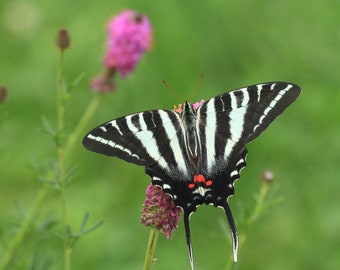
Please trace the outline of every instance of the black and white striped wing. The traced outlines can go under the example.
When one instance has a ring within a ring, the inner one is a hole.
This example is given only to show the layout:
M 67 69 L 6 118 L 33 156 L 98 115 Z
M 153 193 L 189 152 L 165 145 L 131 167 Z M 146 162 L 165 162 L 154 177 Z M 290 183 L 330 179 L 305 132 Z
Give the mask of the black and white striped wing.
M 235 224 L 227 202 L 227 198 L 234 193 L 234 182 L 239 178 L 241 169 L 246 166 L 246 155 L 247 153 L 246 144 L 258 137 L 299 95 L 301 91 L 299 87 L 293 84 L 282 82 L 276 82 L 272 83 L 265 83 L 234 90 L 208 100 L 197 109 L 197 117 L 196 128 L 199 134 L 201 149 L 201 155 L 200 174 L 204 175 L 206 179 L 212 180 L 212 185 L 208 187 L 202 192 L 204 202 L 224 209 L 226 213 L 232 234 L 234 255 L 235 262 L 236 261 L 237 247 L 237 234 Z M 200 200 L 191 200 L 194 202 Z
M 245 166 L 246 144 L 258 137 L 300 94 L 300 88 L 293 84 L 282 82 L 277 82 L 273 83 L 265 83 L 234 90 L 213 98 L 209 100 L 197 109 L 197 129 L 199 133 L 200 143 L 202 146 L 202 173 L 212 178 L 216 172 L 223 171 L 228 171 L 232 179 L 237 179 L 239 170 Z
M 213 179 L 213 184 L 211 187 L 213 201 L 211 202 L 216 206 L 226 207 L 226 198 L 234 193 L 234 181 L 238 179 L 241 169 L 247 165 L 245 160 L 247 152 L 246 144 L 258 137 L 300 94 L 300 88 L 293 84 L 282 82 L 276 82 L 272 83 L 265 83 L 234 90 L 208 100 L 197 109 L 197 128 L 202 148 L 201 169 L 200 173 L 204 175 L 207 179 Z
M 169 175 L 176 180 L 181 179 L 185 179 L 188 175 L 193 173 L 191 168 L 188 163 L 183 145 L 183 131 L 181 127 L 181 120 L 178 112 L 167 110 L 153 110 L 133 114 L 116 119 L 105 123 L 94 129 L 87 134 L 83 140 L 83 144 L 88 150 L 109 156 L 117 157 L 131 163 L 147 167 L 157 167 L 157 172 L 162 175 Z

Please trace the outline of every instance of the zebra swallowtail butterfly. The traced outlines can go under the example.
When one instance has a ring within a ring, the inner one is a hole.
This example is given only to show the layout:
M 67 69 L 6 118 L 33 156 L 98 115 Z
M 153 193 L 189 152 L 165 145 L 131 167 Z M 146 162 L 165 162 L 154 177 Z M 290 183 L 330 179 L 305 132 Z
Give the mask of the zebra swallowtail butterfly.
M 182 112 L 167 110 L 153 110 L 136 113 L 107 122 L 89 132 L 83 140 L 83 145 L 89 150 L 109 156 L 114 156 L 135 164 L 144 166 L 154 185 L 162 187 L 165 193 L 169 194 L 177 206 L 182 208 L 191 268 L 193 269 L 193 259 L 189 223 L 190 215 L 196 211 L 197 206 L 204 204 L 212 205 L 223 209 L 226 215 L 231 232 L 234 260 L 237 261 L 237 255 L 238 239 L 236 227 L 227 200 L 229 196 L 234 194 L 234 182 L 239 178 L 241 169 L 247 165 L 245 160 L 247 152 L 246 145 L 260 135 L 278 115 L 279 115 L 299 96 L 301 89 L 296 85 L 284 82 L 270 82 L 237 89 L 212 98 L 205 102 L 195 110 L 189 102 L 185 102 L 182 107 Z

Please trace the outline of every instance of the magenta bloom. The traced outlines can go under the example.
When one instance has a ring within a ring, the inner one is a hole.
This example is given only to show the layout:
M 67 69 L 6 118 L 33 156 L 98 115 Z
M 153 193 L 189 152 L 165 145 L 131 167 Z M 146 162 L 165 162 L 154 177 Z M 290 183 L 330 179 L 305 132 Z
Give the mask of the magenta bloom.
M 91 85 L 93 88 L 99 92 L 106 92 L 114 89 L 115 85 L 113 81 L 114 75 L 118 72 L 124 77 L 131 73 L 134 69 L 144 53 L 152 47 L 152 28 L 149 19 L 144 15 L 132 10 L 125 10 L 112 19 L 108 24 L 108 29 L 107 52 L 104 61 L 104 65 L 108 71 L 92 80 Z
M 180 214 L 182 210 L 176 206 L 169 195 L 164 193 L 164 192 L 160 187 L 150 184 L 146 191 L 146 198 L 143 206 L 141 221 L 145 226 L 151 226 L 157 229 L 167 237 L 168 239 L 172 237 L 173 231 L 177 229 L 180 218 Z
M 201 101 L 193 103 L 192 106 L 194 110 L 195 110 L 205 102 L 203 99 Z
M 123 76 L 126 76 L 134 69 L 144 52 L 151 48 L 152 42 L 152 28 L 149 20 L 146 16 L 131 10 L 125 10 L 108 23 L 108 50 L 104 62 L 105 67 L 114 68 Z

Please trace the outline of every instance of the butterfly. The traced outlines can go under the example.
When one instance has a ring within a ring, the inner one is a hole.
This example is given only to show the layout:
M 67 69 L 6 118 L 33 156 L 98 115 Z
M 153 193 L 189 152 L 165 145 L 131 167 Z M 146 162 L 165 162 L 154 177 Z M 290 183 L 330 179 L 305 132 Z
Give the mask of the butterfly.
M 234 183 L 240 176 L 240 172 L 246 165 L 247 144 L 259 136 L 272 122 L 279 115 L 298 97 L 301 91 L 300 87 L 292 83 L 282 82 L 268 82 L 241 88 L 213 97 L 194 109 L 192 105 L 186 101 L 182 106 L 182 112 L 167 110 L 152 110 L 131 114 L 105 123 L 97 127 L 88 133 L 83 140 L 84 147 L 91 151 L 109 156 L 117 157 L 131 163 L 145 167 L 146 174 L 150 176 L 153 185 L 161 186 L 165 193 L 170 195 L 176 206 L 182 208 L 191 269 L 194 268 L 189 222 L 191 214 L 196 211 L 197 206 L 204 204 L 212 205 L 224 209 L 230 228 L 233 249 L 234 261 L 237 261 L 238 238 L 236 227 L 227 199 L 234 194 Z

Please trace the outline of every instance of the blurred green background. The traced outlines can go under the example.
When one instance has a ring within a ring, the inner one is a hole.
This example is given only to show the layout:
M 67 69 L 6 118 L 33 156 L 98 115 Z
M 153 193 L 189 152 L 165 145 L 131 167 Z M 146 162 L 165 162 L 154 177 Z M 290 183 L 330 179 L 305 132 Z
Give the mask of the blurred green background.
M 87 130 L 119 116 L 137 111 L 160 108 L 169 108 L 181 102 L 168 91 L 161 82 L 164 78 L 184 99 L 189 96 L 201 73 L 205 75 L 192 101 L 206 99 L 232 89 L 256 83 L 275 80 L 294 82 L 303 88 L 301 96 L 260 138 L 248 146 L 248 164 L 236 186 L 236 195 L 229 200 L 240 234 L 246 234 L 247 240 L 241 249 L 235 269 L 338 269 L 340 265 L 339 153 L 340 149 L 339 135 L 340 93 L 339 67 L 340 63 L 340 2 L 335 0 L 325 1 L 220 1 L 179 1 L 57 1 L 1 0 L 0 5 L 0 84 L 8 87 L 8 99 L 0 107 L 0 258 L 6 246 L 27 213 L 42 183 L 37 180 L 38 173 L 32 166 L 32 157 L 43 166 L 56 155 L 56 148 L 50 137 L 42 132 L 41 116 L 45 115 L 55 126 L 56 104 L 56 73 L 57 51 L 53 41 L 59 28 L 67 28 L 72 38 L 72 45 L 65 55 L 65 77 L 69 83 L 85 71 L 85 77 L 73 92 L 67 108 L 67 125 L 69 132 L 76 125 L 94 95 L 88 88 L 89 80 L 102 71 L 102 61 L 105 51 L 106 23 L 111 16 L 126 8 L 137 10 L 149 16 L 154 28 L 154 48 L 144 56 L 133 74 L 117 81 L 117 91 L 104 99 Z M 140 224 L 140 212 L 149 180 L 143 168 L 83 150 L 80 141 L 70 163 L 79 165 L 73 184 L 67 190 L 68 215 L 71 227 L 76 231 L 85 213 L 90 212 L 89 225 L 104 221 L 101 227 L 80 239 L 73 248 L 72 269 L 142 269 L 149 230 Z M 59 238 L 62 234 L 60 198 L 57 191 L 52 191 L 25 242 L 21 245 L 14 269 L 63 269 L 63 245 Z M 224 269 L 231 254 L 230 239 L 225 215 L 221 210 L 202 205 L 191 218 L 191 225 L 196 269 Z M 157 260 L 155 269 L 189 269 L 183 224 L 169 241 L 160 236 L 155 256 Z M 259 176 L 264 169 L 272 169 L 277 177 L 272 185 L 273 196 L 283 196 L 284 200 L 270 209 L 250 228 L 245 227 L 245 220 L 254 207 L 254 198 L 260 187 Z M 49 221 L 56 225 L 46 230 Z

